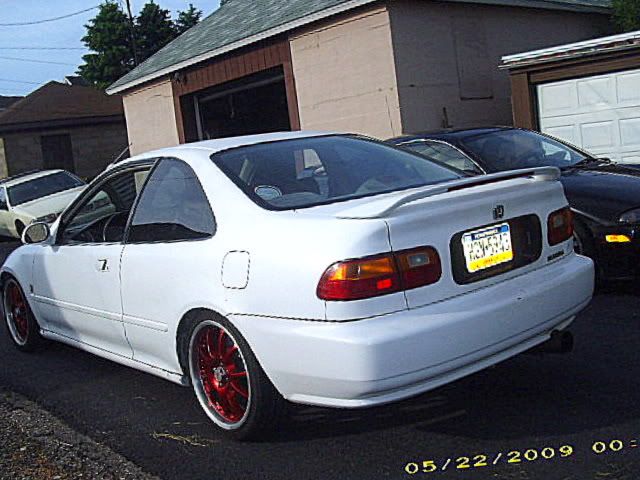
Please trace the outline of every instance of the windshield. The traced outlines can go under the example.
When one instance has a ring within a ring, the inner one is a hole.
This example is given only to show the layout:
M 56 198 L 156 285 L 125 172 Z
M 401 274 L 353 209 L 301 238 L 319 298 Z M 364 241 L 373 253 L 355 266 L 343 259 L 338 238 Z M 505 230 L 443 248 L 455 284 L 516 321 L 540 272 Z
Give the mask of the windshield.
M 553 166 L 561 168 L 570 167 L 588 158 L 579 152 L 557 141 L 533 132 L 513 129 L 480 134 L 465 138 L 461 141 L 465 148 L 476 154 L 490 171 L 500 171 L 534 167 Z
M 62 171 L 17 184 L 8 188 L 8 195 L 11 206 L 16 206 L 47 196 L 84 185 L 82 181 L 73 175 L 67 172 Z
M 349 136 L 326 136 L 268 143 L 238 148 L 212 155 L 212 159 L 248 196 L 263 207 L 273 209 L 292 209 L 357 198 L 432 184 L 460 178 L 461 174 L 445 166 L 408 152 L 377 142 Z

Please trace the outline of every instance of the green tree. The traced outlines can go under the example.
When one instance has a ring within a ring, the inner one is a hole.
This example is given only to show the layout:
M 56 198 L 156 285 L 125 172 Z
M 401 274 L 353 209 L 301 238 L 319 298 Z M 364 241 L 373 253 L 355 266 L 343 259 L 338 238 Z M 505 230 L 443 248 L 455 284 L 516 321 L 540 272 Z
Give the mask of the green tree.
M 130 39 L 130 31 L 127 16 L 114 1 L 108 0 L 101 5 L 97 16 L 86 25 L 87 33 L 82 39 L 83 43 L 92 52 L 83 56 L 84 64 L 79 67 L 77 73 L 89 82 L 102 89 L 106 87 L 131 70 L 134 66 L 133 55 Z
M 169 10 L 163 9 L 152 0 L 145 4 L 136 19 L 135 30 L 138 49 L 138 59 L 142 62 L 167 44 L 177 36 L 176 28 L 171 18 Z
M 613 21 L 621 32 L 625 32 L 637 30 L 640 30 L 640 0 L 613 0 L 612 4 L 613 10 Z
M 194 7 L 193 4 L 189 4 L 189 8 L 186 10 L 178 12 L 178 17 L 174 24 L 178 34 L 181 34 L 197 24 L 200 20 L 202 16 L 202 11 Z

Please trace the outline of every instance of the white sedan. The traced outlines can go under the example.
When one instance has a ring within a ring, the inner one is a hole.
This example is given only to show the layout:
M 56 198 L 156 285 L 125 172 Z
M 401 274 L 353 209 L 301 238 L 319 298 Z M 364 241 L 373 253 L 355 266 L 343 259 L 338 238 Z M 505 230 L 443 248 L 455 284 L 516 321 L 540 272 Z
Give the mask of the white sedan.
M 79 195 L 86 185 L 83 181 L 69 172 L 62 170 L 45 170 L 17 175 L 0 181 L 0 235 L 20 238 L 26 225 L 38 221 L 51 223 Z
M 327 407 L 358 408 L 393 402 L 430 390 L 535 347 L 564 330 L 589 302 L 593 291 L 593 262 L 573 252 L 571 215 L 555 168 L 531 169 L 473 178 L 391 146 L 359 136 L 297 132 L 215 140 L 151 152 L 119 163 L 101 174 L 50 228 L 45 224 L 32 224 L 24 233 L 25 243 L 5 263 L 1 272 L 5 318 L 13 342 L 21 350 L 30 351 L 45 339 L 59 341 L 194 389 L 202 408 L 214 423 L 234 438 L 250 438 L 272 428 L 286 401 Z

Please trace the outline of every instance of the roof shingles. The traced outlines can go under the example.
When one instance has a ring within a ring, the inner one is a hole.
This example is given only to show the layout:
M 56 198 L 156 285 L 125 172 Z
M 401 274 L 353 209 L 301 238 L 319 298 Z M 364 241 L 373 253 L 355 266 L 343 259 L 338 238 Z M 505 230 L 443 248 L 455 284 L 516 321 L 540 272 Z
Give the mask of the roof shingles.
M 53 81 L 42 86 L 30 94 L 13 104 L 8 108 L 0 113 L 0 129 L 26 124 L 64 120 L 80 119 L 92 117 L 124 116 L 121 96 L 107 96 L 101 91 L 93 87 L 74 85 L 68 85 Z
M 118 93 L 137 84 L 167 74 L 174 66 L 176 70 L 184 63 L 231 45 L 326 10 L 341 6 L 354 8 L 360 5 L 376 1 L 374 0 L 228 0 L 221 7 L 195 26 L 167 45 L 140 65 L 117 81 L 107 89 L 107 93 Z M 591 9 L 596 8 L 607 8 L 610 4 L 610 0 L 539 0 L 531 3 L 541 5 L 548 4 L 549 8 L 568 7 Z M 525 6 L 527 1 L 517 0 L 494 0 L 486 3 L 500 3 Z M 455 0 L 473 3 L 485 3 L 481 0 Z

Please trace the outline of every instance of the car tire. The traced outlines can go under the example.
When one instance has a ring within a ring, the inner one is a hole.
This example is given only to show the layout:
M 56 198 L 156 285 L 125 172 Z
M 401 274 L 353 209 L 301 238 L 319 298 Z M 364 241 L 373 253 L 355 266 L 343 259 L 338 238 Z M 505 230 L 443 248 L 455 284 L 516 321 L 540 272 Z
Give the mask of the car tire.
M 188 373 L 197 399 L 208 417 L 233 440 L 256 440 L 268 435 L 278 423 L 286 407 L 286 402 L 267 377 L 247 342 L 236 328 L 226 319 L 213 313 L 203 312 L 191 320 L 186 346 L 187 354 L 182 356 L 186 361 Z
M 578 220 L 574 221 L 574 232 L 573 236 L 575 252 L 579 254 L 587 257 L 593 260 L 595 266 L 596 276 L 596 281 L 601 282 L 604 276 L 601 270 L 599 259 L 598 261 L 595 245 L 595 240 L 587 227 L 583 223 Z
M 4 284 L 2 289 L 4 318 L 12 342 L 17 349 L 24 352 L 30 352 L 38 349 L 43 344 L 43 339 L 40 333 L 40 328 L 30 308 L 23 290 L 17 280 L 13 278 L 9 278 Z
M 22 221 L 18 220 L 15 221 L 15 226 L 18 237 L 21 238 L 24 231 L 26 227 L 24 223 Z
M 581 222 L 576 220 L 574 224 L 574 232 L 573 236 L 574 246 L 574 250 L 579 254 L 594 259 L 595 255 L 595 247 L 593 238 L 589 231 Z

